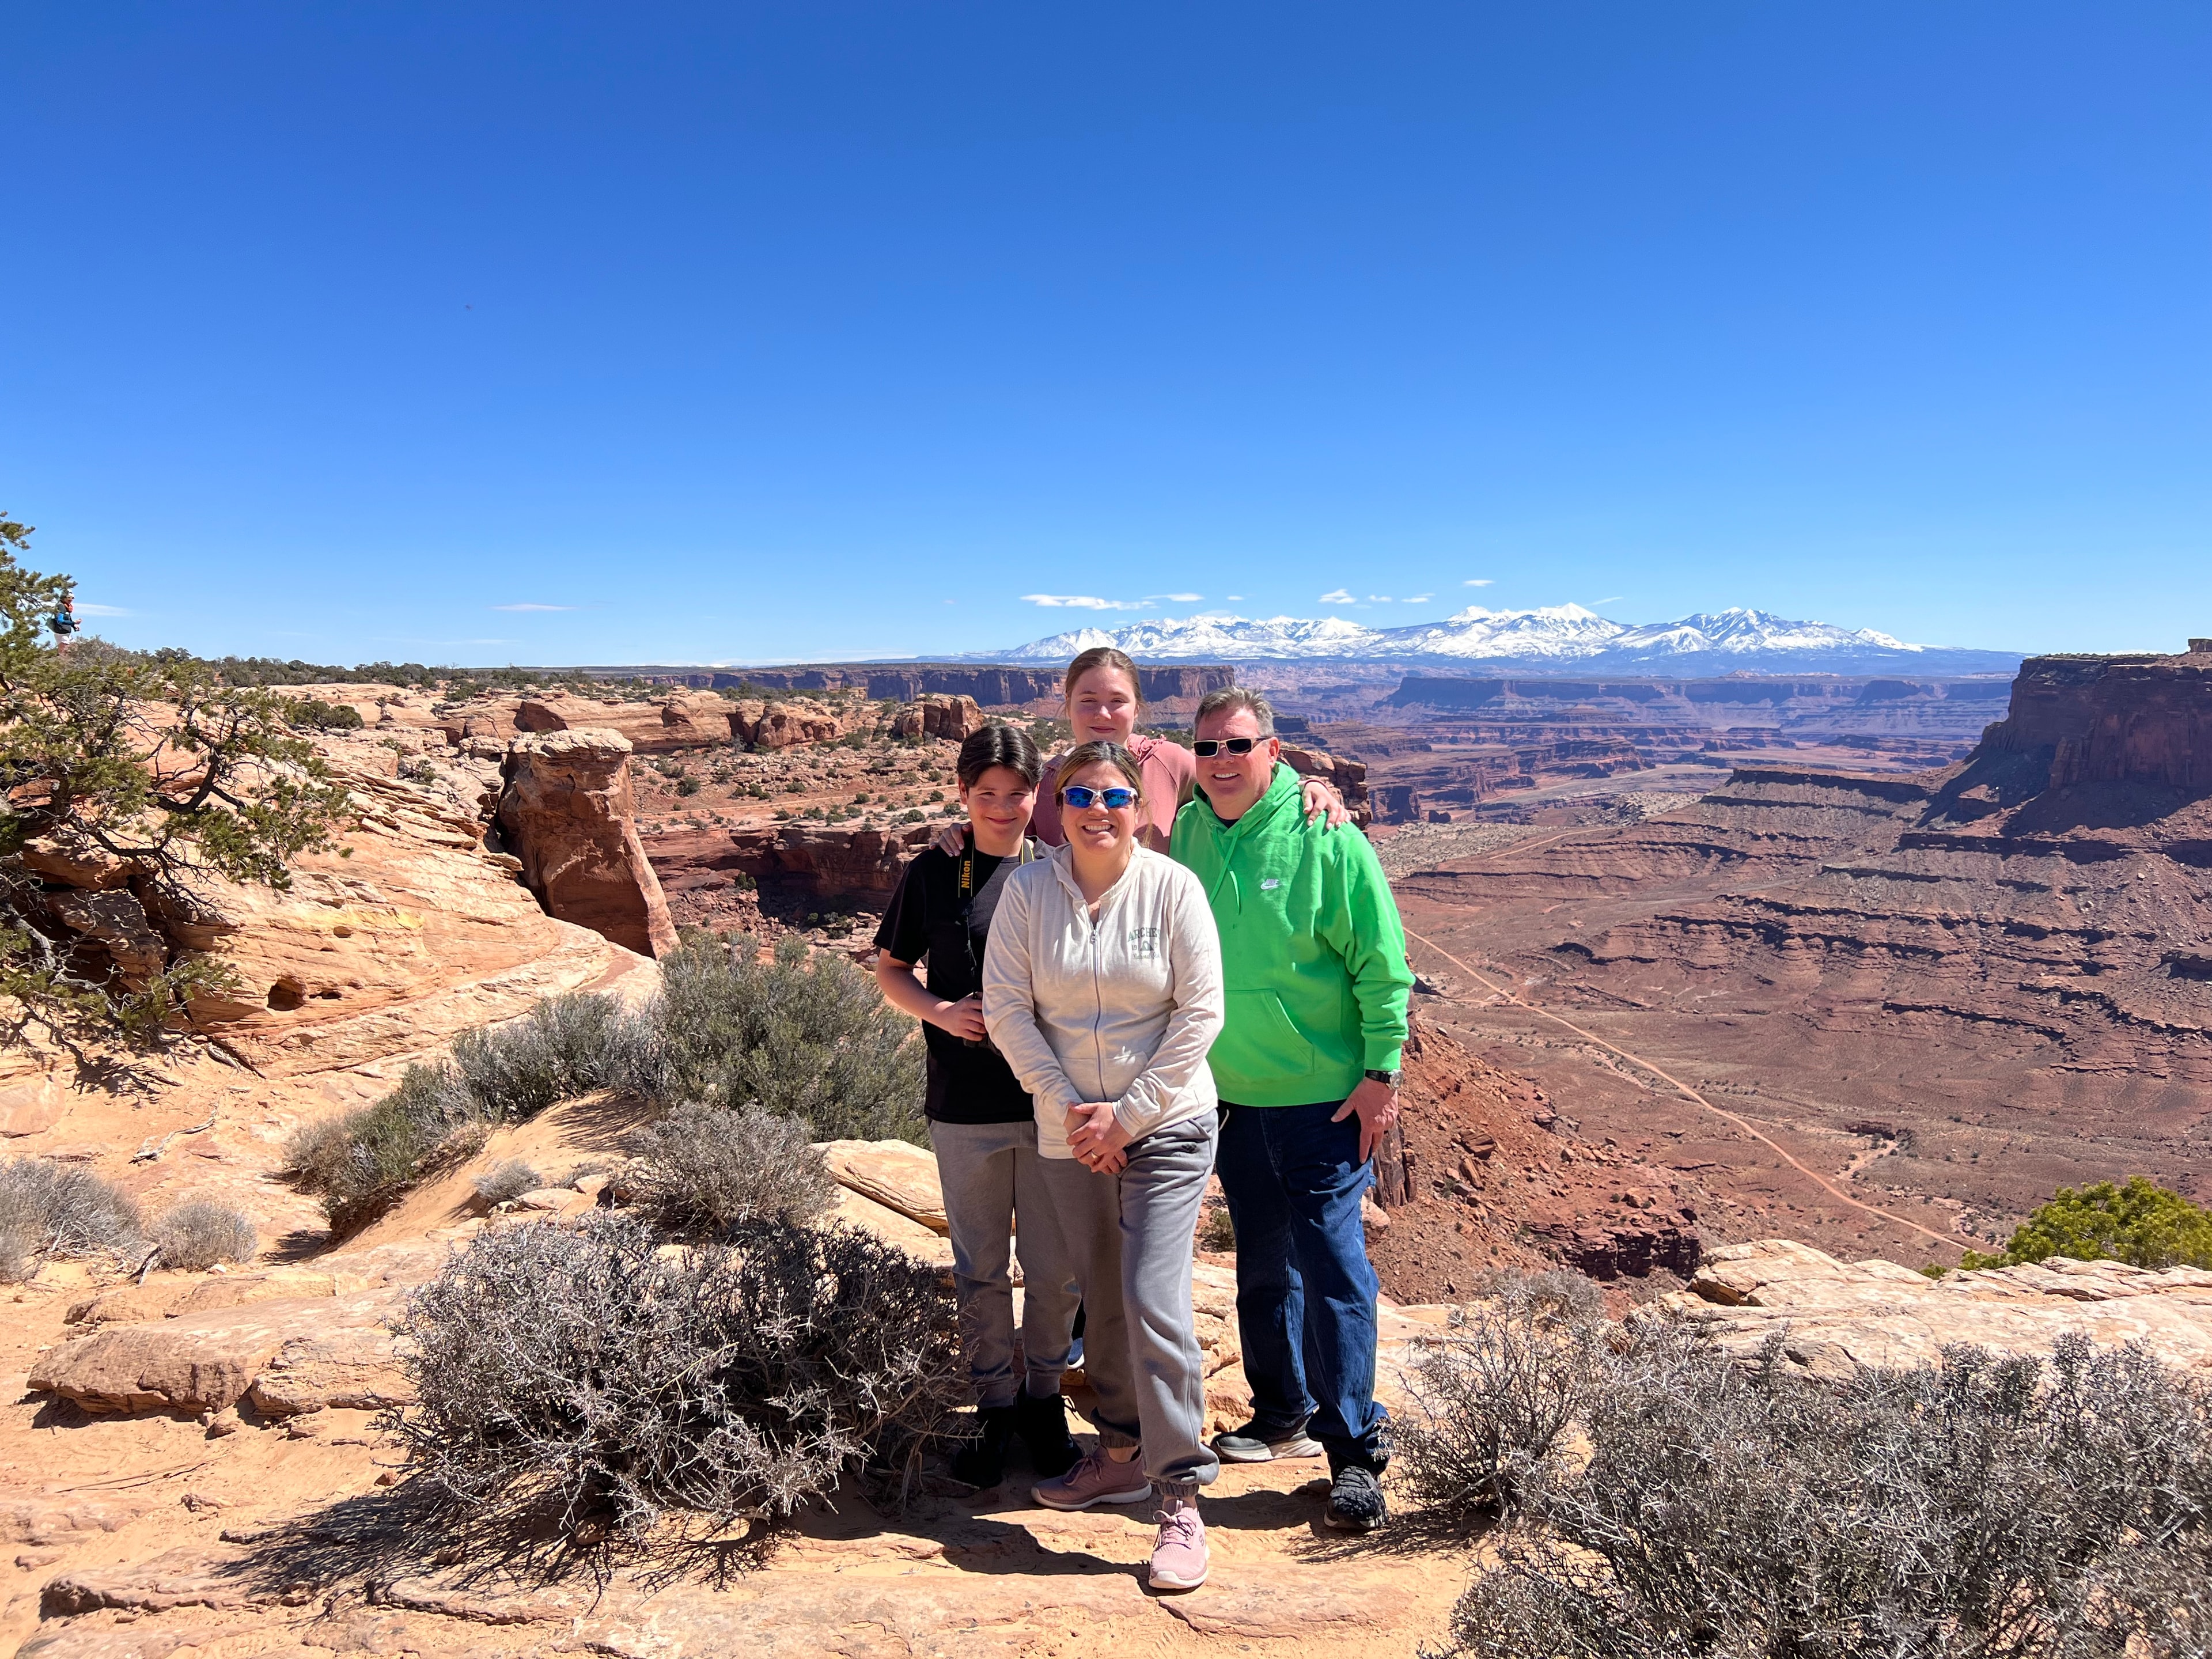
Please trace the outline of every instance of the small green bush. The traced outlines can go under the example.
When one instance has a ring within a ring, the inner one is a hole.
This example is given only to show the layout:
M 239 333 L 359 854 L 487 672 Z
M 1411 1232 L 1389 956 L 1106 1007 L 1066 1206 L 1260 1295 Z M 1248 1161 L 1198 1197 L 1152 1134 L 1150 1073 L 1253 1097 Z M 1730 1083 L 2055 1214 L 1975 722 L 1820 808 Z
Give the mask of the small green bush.
M 150 1232 L 162 1267 L 184 1271 L 203 1271 L 219 1263 L 241 1263 L 252 1261 L 258 1251 L 258 1241 L 252 1221 L 243 1211 L 209 1198 L 185 1199 L 165 1212 L 154 1224 Z
M 1210 1202 L 1202 1206 L 1196 1237 L 1197 1247 L 1203 1250 L 1216 1252 L 1232 1252 L 1237 1249 L 1233 1221 L 1225 1203 Z
M 2087 1261 L 2110 1258 L 2153 1270 L 2178 1266 L 2212 1268 L 2212 1212 L 2138 1175 L 2119 1188 L 2106 1181 L 2077 1189 L 2063 1187 L 2017 1231 L 2002 1253 L 1966 1252 L 1960 1267 L 1972 1269 L 2039 1262 L 2055 1256 Z
M 286 1166 L 305 1188 L 321 1194 L 335 1232 L 348 1236 L 382 1213 L 440 1158 L 472 1151 L 489 1126 L 529 1120 L 556 1103 L 604 1087 L 631 1068 L 624 1056 L 639 1039 L 611 998 L 580 993 L 542 1000 L 522 1019 L 464 1033 L 454 1043 L 452 1058 L 408 1066 L 394 1092 L 368 1107 L 303 1129 L 288 1148 Z
M 837 1188 L 823 1154 L 811 1145 L 812 1131 L 805 1121 L 775 1116 L 753 1107 L 721 1110 L 694 1103 L 680 1106 L 635 1138 L 637 1162 L 627 1179 L 627 1190 L 641 1209 L 672 1231 L 722 1236 L 750 1224 L 803 1224 L 829 1208 Z
M 297 730 L 357 730 L 364 726 L 363 718 L 357 708 L 349 704 L 333 703 L 319 699 L 289 699 L 285 715 L 286 722 Z
M 868 979 L 842 957 L 811 951 L 803 938 L 780 939 L 770 960 L 761 961 L 759 941 L 741 934 L 726 941 L 695 931 L 660 962 L 663 982 L 641 1022 L 647 1036 L 636 1051 L 626 1083 L 651 1099 L 671 1103 L 697 1103 L 726 1109 L 755 1104 L 770 1114 L 810 1123 L 817 1139 L 923 1139 L 921 1051 L 910 1021 L 889 1006 Z

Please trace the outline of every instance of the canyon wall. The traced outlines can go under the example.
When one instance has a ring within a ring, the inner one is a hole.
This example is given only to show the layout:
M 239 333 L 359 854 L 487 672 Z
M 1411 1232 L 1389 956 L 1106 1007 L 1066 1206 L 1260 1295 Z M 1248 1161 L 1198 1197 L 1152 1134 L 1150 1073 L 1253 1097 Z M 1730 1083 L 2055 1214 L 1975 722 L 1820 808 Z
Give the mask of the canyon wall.
M 968 696 L 986 708 L 1007 708 L 1060 697 L 1062 668 L 1031 668 L 984 665 L 878 665 L 860 664 L 738 670 L 644 669 L 599 671 L 611 677 L 703 688 L 786 692 L 860 690 L 873 699 L 912 702 L 924 696 Z M 1236 670 L 1224 665 L 1139 665 L 1140 690 L 1148 703 L 1195 698 L 1237 682 Z
M 2140 1173 L 2212 1198 L 2212 652 L 2160 658 L 2037 659 L 2024 665 L 2006 718 L 1962 763 L 1919 775 L 1864 774 L 1778 764 L 1743 766 L 1694 804 L 1640 824 L 1551 836 L 1406 877 L 1398 885 L 1410 928 L 1437 946 L 1522 982 L 1525 998 L 1627 1054 L 1647 1054 L 1848 1190 L 1932 1231 L 1997 1239 L 2057 1186 Z M 1601 1073 L 1547 1020 L 1517 1012 L 1486 1013 L 1482 1024 L 1545 1056 L 1532 1066 L 1549 1091 L 1633 1146 L 1654 1134 L 1686 1135 L 1746 1206 L 1745 1226 L 1790 1225 L 1832 1249 L 1881 1245 L 1917 1262 L 1927 1240 L 1840 1200 L 1666 1086 L 1639 1091 Z
M 2027 659 L 2014 685 L 2008 716 L 1986 734 L 1989 750 L 2021 756 L 2043 772 L 2043 787 L 2057 787 L 2082 783 L 2132 781 L 2197 792 L 2212 791 L 2212 648 L 2174 656 L 2049 656 Z

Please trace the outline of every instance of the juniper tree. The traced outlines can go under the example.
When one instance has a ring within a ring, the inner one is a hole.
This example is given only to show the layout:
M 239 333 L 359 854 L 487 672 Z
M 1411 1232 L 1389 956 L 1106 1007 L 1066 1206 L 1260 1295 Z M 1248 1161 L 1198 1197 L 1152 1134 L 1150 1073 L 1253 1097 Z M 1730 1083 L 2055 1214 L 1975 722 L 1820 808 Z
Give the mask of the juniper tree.
M 191 913 L 196 879 L 204 872 L 283 889 L 295 856 L 327 845 L 345 811 L 346 793 L 289 721 L 293 705 L 268 690 L 227 684 L 213 667 L 180 651 L 130 652 L 91 637 L 67 644 L 52 626 L 72 605 L 75 580 L 23 568 L 33 528 L 0 515 L 0 989 L 52 1027 L 102 1025 L 147 1038 L 161 1031 L 187 995 L 228 983 L 231 974 L 217 961 L 164 949 L 158 970 L 127 975 L 57 915 L 43 884 L 16 857 L 33 843 L 104 866 L 154 916 Z

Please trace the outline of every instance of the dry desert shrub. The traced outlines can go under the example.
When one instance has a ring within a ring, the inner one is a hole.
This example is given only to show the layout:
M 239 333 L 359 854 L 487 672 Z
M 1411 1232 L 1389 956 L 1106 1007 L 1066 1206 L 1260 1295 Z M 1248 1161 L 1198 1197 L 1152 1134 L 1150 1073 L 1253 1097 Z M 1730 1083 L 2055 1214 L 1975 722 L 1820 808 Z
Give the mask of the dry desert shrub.
M 465 1033 L 454 1042 L 452 1059 L 409 1066 L 394 1092 L 362 1109 L 311 1126 L 293 1139 L 286 1165 L 305 1187 L 321 1194 L 334 1231 L 342 1236 L 356 1231 L 388 1208 L 436 1159 L 472 1146 L 488 1127 L 527 1120 L 559 1101 L 605 1087 L 622 1064 L 630 1020 L 606 997 L 580 993 L 544 1000 L 520 1019 Z
M 507 1202 L 544 1184 L 538 1171 L 521 1158 L 507 1158 L 477 1176 L 473 1182 L 475 1191 L 489 1206 Z
M 831 1203 L 837 1188 L 823 1154 L 812 1146 L 810 1125 L 750 1107 L 725 1111 L 695 1103 L 679 1107 L 635 1137 L 636 1160 L 626 1179 L 627 1194 L 664 1227 L 681 1233 L 719 1236 L 750 1224 L 801 1224 L 819 1216 Z
M 728 940 L 696 932 L 661 962 L 662 987 L 643 1013 L 641 1043 L 627 1055 L 627 1085 L 649 1099 L 733 1109 L 750 1105 L 775 1115 L 805 1121 L 822 1139 L 922 1139 L 921 1050 L 911 1020 L 889 1006 L 869 980 L 842 957 L 811 952 L 801 937 L 784 937 L 768 962 L 759 959 L 759 941 L 740 934 Z
M 1606 1355 L 1602 1301 L 1594 1285 L 1581 1274 L 1553 1271 L 1532 1276 L 1501 1275 L 1488 1286 L 1488 1300 L 1471 1310 L 1449 1341 L 1424 1355 L 1412 1383 L 1416 1408 L 1396 1424 L 1395 1458 L 1415 1498 L 1455 1529 L 1467 1531 L 1498 1512 L 1514 1513 L 1564 1476 L 1571 1428 L 1585 1410 Z
M 754 1226 L 722 1243 L 668 1250 L 641 1221 L 608 1216 L 576 1230 L 527 1225 L 481 1236 L 412 1297 L 400 1322 L 407 1366 L 421 1402 L 394 1419 L 411 1451 L 410 1490 L 461 1534 L 666 1542 L 778 1522 L 858 1473 L 876 1497 L 903 1498 L 963 1396 L 951 1305 L 931 1268 L 859 1231 Z
M 1772 1344 L 1759 1364 L 1732 1364 L 1686 1327 L 1654 1318 L 1598 1349 L 1574 1412 L 1588 1462 L 1526 1488 L 1503 1534 L 1498 1566 L 1478 1577 L 1455 1610 L 1449 1652 L 1474 1659 L 1672 1659 L 1688 1654 L 1722 1659 L 2024 1659 L 2097 1655 L 2199 1659 L 2212 1649 L 2212 1404 L 2203 1386 L 2134 1349 L 2103 1352 L 2070 1336 L 2045 1361 L 1954 1347 L 1937 1366 L 1862 1373 L 1839 1386 L 1792 1372 Z
M 211 1199 L 185 1199 L 165 1212 L 151 1228 L 151 1239 L 158 1249 L 162 1267 L 186 1271 L 203 1271 L 219 1263 L 240 1263 L 251 1261 L 258 1250 L 258 1237 L 251 1218 L 241 1210 Z
M 109 1255 L 123 1257 L 133 1255 L 142 1245 L 141 1216 L 136 1202 L 119 1188 L 88 1170 L 40 1158 L 24 1158 L 0 1163 L 0 1282 L 18 1282 L 31 1277 L 42 1260 Z
M 661 961 L 662 989 L 640 1014 L 626 1014 L 611 998 L 580 993 L 543 1001 L 527 1018 L 463 1035 L 448 1059 L 409 1067 L 395 1091 L 368 1108 L 306 1129 L 291 1144 L 287 1166 L 306 1188 L 321 1194 L 334 1231 L 343 1237 L 375 1218 L 437 1163 L 473 1146 L 485 1127 L 527 1120 L 562 1099 L 612 1086 L 664 1106 L 695 1103 L 729 1111 L 749 1107 L 805 1124 L 823 1139 L 921 1138 L 921 1052 L 911 1022 L 891 1008 L 849 962 L 811 953 L 801 939 L 787 939 L 767 962 L 753 939 L 694 933 Z

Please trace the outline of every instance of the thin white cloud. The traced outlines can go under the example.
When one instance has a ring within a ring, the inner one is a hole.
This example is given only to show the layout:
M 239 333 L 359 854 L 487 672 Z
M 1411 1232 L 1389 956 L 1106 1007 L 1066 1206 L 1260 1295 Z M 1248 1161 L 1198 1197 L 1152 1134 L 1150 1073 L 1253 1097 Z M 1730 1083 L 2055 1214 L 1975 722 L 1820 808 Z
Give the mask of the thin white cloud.
M 1619 602 L 1624 596 L 1616 595 L 1591 601 L 1591 605 L 1606 605 Z
M 1158 599 L 1173 603 L 1191 604 L 1203 602 L 1205 596 L 1199 593 L 1182 593 L 1178 592 L 1152 596 Z
M 95 617 L 120 617 L 136 615 L 134 611 L 120 607 L 93 603 L 81 603 L 75 605 L 74 610 L 80 616 Z
M 510 612 L 556 612 L 574 611 L 580 608 L 574 605 L 556 605 L 530 602 L 522 602 L 492 606 L 495 611 Z
M 1098 611 L 1121 611 L 1139 609 L 1146 601 L 1129 601 L 1114 600 L 1093 596 L 1039 594 L 1021 595 L 1024 601 L 1045 608 L 1073 608 Z
M 1430 593 L 1419 594 L 1420 595 L 1409 596 L 1402 602 L 1410 605 L 1415 605 L 1430 603 L 1435 596 Z
M 1353 595 L 1346 589 L 1340 588 L 1320 596 L 1317 602 L 1325 605 L 1349 605 L 1357 603 Z
M 1468 579 L 1462 585 L 1472 587 L 1486 587 L 1494 584 L 1494 579 Z
M 1389 596 L 1378 596 L 1370 594 L 1367 598 L 1367 602 L 1370 604 L 1385 604 L 1394 602 Z
M 380 643 L 438 647 L 514 645 L 520 642 L 515 640 L 504 638 L 447 639 L 430 639 L 416 636 L 374 636 Z
M 1239 603 L 1243 602 L 1245 596 L 1238 595 L 1226 595 L 1225 599 L 1231 603 Z

